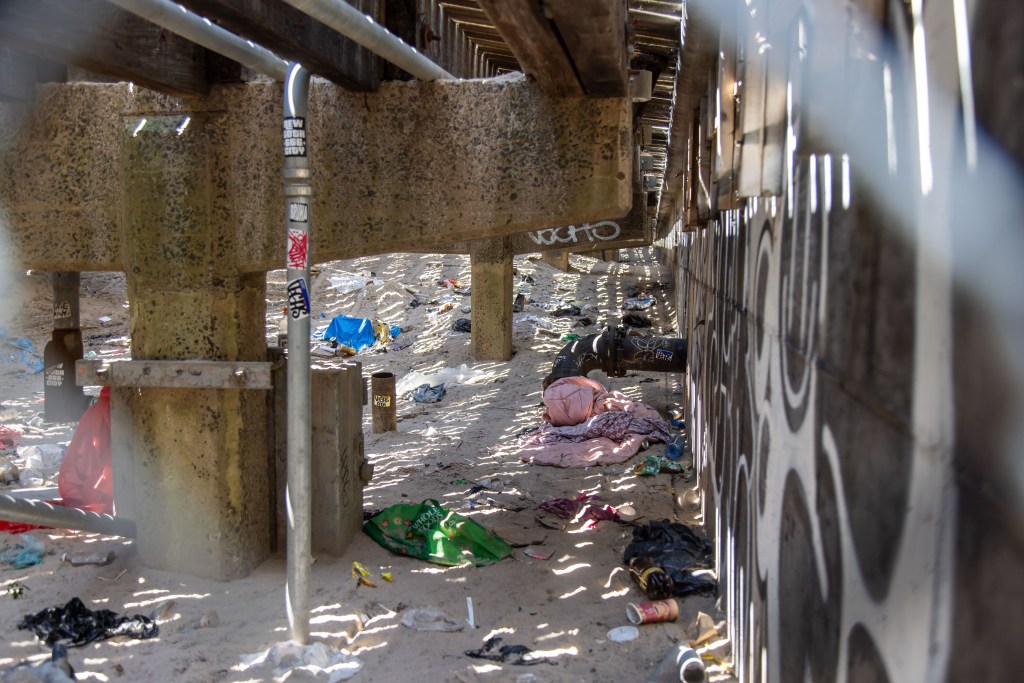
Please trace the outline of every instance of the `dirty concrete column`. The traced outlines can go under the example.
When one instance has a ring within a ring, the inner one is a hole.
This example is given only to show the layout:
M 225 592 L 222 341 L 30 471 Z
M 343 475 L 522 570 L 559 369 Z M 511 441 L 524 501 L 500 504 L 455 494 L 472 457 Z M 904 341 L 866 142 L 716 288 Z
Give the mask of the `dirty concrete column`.
M 601 260 L 607 262 L 618 262 L 620 254 L 618 249 L 611 249 L 609 250 L 601 250 Z
M 550 251 L 542 253 L 541 259 L 543 262 L 564 272 L 568 272 L 569 268 L 569 250 L 560 250 L 558 251 Z
M 513 282 L 512 277 L 513 257 L 510 238 L 505 237 L 474 241 L 471 245 L 471 275 L 472 279 L 471 302 L 472 351 L 475 359 L 503 361 L 512 358 L 512 312 Z
M 182 129 L 183 116 L 148 116 L 145 126 L 138 128 L 141 117 L 126 120 L 124 151 L 124 254 L 127 272 L 133 359 L 154 360 L 265 361 L 265 274 L 237 272 L 235 226 L 225 218 L 231 203 L 246 199 L 231 192 L 224 118 L 220 114 L 193 114 L 187 129 Z M 141 388 L 129 391 L 130 434 L 120 436 L 132 446 L 134 505 L 140 557 L 147 566 L 225 580 L 244 577 L 269 554 L 270 504 L 267 496 L 269 469 L 265 391 L 230 389 Z

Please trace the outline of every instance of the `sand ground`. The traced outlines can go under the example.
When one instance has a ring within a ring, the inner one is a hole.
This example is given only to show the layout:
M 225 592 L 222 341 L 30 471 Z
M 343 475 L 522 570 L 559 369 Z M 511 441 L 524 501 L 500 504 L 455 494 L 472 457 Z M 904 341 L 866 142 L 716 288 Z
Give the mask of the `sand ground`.
M 516 458 L 517 433 L 540 422 L 541 378 L 548 373 L 564 332 L 591 333 L 618 321 L 620 301 L 637 286 L 670 280 L 648 250 L 629 250 L 619 264 L 576 255 L 567 274 L 531 257 L 516 257 L 516 291 L 542 305 L 561 299 L 590 306 L 591 327 L 572 327 L 578 318 L 554 318 L 536 303 L 514 317 L 514 358 L 506 363 L 476 363 L 471 356 L 469 335 L 450 331 L 471 298 L 435 284 L 445 277 L 471 288 L 468 256 L 397 254 L 321 265 L 312 290 L 314 322 L 320 330 L 337 314 L 376 318 L 407 329 L 395 342 L 409 345 L 383 354 L 367 351 L 357 356 L 365 376 L 384 369 L 402 377 L 412 371 L 431 372 L 464 364 L 487 375 L 485 381 L 451 387 L 441 403 L 398 402 L 398 430 L 373 435 L 369 407 L 363 409 L 366 452 L 376 471 L 363 496 L 366 511 L 430 497 L 494 530 L 512 528 L 551 557 L 535 560 L 517 548 L 512 557 L 491 566 L 449 568 L 394 555 L 359 533 L 343 557 L 316 557 L 312 570 L 312 639 L 355 655 L 363 667 L 351 680 L 426 683 L 426 681 L 643 682 L 675 641 L 689 635 L 698 610 L 718 617 L 714 595 L 681 599 L 678 621 L 640 626 L 636 640 L 613 643 L 607 631 L 627 624 L 626 603 L 645 599 L 622 564 L 622 552 L 632 536 L 630 526 L 606 520 L 586 531 L 574 522 L 559 530 L 538 522 L 537 504 L 548 499 L 595 492 L 612 505 L 631 504 L 640 520 L 666 518 L 700 526 L 701 505 L 692 475 L 634 476 L 632 464 L 574 470 L 527 465 Z M 287 639 L 284 557 L 271 557 L 243 580 L 225 583 L 142 567 L 130 540 L 76 532 L 34 531 L 47 547 L 43 563 L 24 570 L 0 569 L 0 592 L 16 581 L 27 588 L 19 599 L 0 593 L 0 668 L 29 658 L 45 659 L 49 651 L 30 633 L 15 628 L 21 616 L 80 597 L 88 606 L 128 614 L 160 613 L 160 637 L 147 641 L 110 640 L 71 650 L 70 661 L 80 680 L 219 681 L 276 680 L 270 669 L 239 670 L 240 658 Z M 126 358 L 128 323 L 123 277 L 113 274 L 83 275 L 82 325 L 87 354 Z M 0 368 L 2 423 L 23 430 L 21 444 L 68 443 L 74 426 L 42 424 L 42 378 L 9 363 Z M 37 305 L 21 307 L 7 325 L 9 334 L 29 337 L 40 352 L 49 338 L 49 283 L 43 275 L 19 278 L 16 295 Z M 684 401 L 677 389 L 681 376 L 644 372 L 612 379 L 597 371 L 590 377 L 660 410 Z M 494 635 L 544 654 L 548 661 L 528 667 L 472 659 L 464 654 Z M 465 627 L 457 632 L 422 632 L 399 624 L 404 611 L 434 605 Z M 268 273 L 268 341 L 275 341 L 282 304 L 284 273 Z M 649 312 L 656 332 L 675 333 L 670 291 L 653 289 L 660 302 Z M 111 549 L 117 556 L 108 566 L 72 566 L 60 559 L 65 552 Z M 347 273 L 368 278 L 366 286 L 343 294 L 330 283 Z M 351 573 L 353 560 L 368 568 L 377 587 L 358 586 Z M 727 667 L 712 666 L 712 680 L 730 680 Z M 467 626 L 467 598 L 472 599 L 476 628 Z M 728 643 L 718 643 L 714 651 L 728 660 Z M 425 304 L 411 309 L 414 290 Z M 481 481 L 490 487 L 472 492 Z

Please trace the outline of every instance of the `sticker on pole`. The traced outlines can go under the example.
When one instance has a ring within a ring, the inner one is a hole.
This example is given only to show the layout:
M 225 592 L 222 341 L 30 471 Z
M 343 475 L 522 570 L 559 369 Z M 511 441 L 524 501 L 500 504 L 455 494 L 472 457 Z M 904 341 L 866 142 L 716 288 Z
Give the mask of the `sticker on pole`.
M 373 406 L 387 408 L 391 406 L 391 397 L 388 395 L 373 395 Z
M 63 300 L 65 301 L 54 302 L 53 307 L 53 318 L 58 320 L 63 319 L 70 318 L 72 314 L 71 311 L 71 305 L 69 301 Z
M 288 204 L 289 220 L 293 222 L 307 223 L 309 218 L 309 205 L 304 202 L 291 202 Z
M 308 265 L 308 247 L 309 233 L 305 230 L 287 229 L 287 267 L 297 269 L 306 269 Z
M 291 318 L 296 320 L 309 317 L 310 306 L 308 292 L 304 278 L 299 278 L 288 283 L 287 288 L 287 298 L 289 314 Z
M 672 352 L 664 349 L 657 349 L 655 352 L 655 356 L 657 360 L 670 361 L 672 360 L 673 354 Z
M 285 117 L 283 120 L 283 129 L 284 153 L 285 157 L 306 157 L 306 141 L 305 118 L 301 117 Z

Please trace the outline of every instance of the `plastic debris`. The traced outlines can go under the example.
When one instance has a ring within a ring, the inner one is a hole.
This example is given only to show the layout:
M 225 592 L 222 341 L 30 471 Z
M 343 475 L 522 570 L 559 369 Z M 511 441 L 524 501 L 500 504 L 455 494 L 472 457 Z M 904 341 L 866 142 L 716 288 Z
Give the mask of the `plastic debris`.
M 407 628 L 420 631 L 454 632 L 463 630 L 463 625 L 457 622 L 439 608 L 432 606 L 413 608 L 404 611 L 400 619 L 400 623 Z
M 373 282 L 373 278 L 344 272 L 342 272 L 337 275 L 331 276 L 330 281 L 331 286 L 341 294 L 345 294 L 356 291 L 365 291 L 366 286 Z
M 452 325 L 452 330 L 458 332 L 462 332 L 467 333 L 471 332 L 471 320 L 467 318 L 458 318 Z
M 495 374 L 482 370 L 470 369 L 465 363 L 458 368 L 445 368 L 429 373 L 413 372 L 406 375 L 396 384 L 396 393 L 402 395 L 424 384 L 431 386 L 443 385 L 447 388 L 457 384 L 474 384 L 486 382 L 494 378 Z
M 42 357 L 36 351 L 31 341 L 26 338 L 11 338 L 7 336 L 6 328 L 0 327 L 0 360 L 9 363 L 18 363 L 25 366 L 34 373 L 42 372 L 44 366 Z
M 12 546 L 6 546 L 0 553 L 0 563 L 8 565 L 15 569 L 21 569 L 43 563 L 44 544 L 33 535 L 25 533 L 19 536 Z
M 243 657 L 242 662 L 236 669 L 242 671 L 258 668 L 273 667 L 273 675 L 278 680 L 283 680 L 294 672 L 298 674 L 297 679 L 303 675 L 330 683 L 348 680 L 363 668 L 362 661 L 344 650 L 335 650 L 322 643 L 317 642 L 304 646 L 294 641 L 286 641 L 272 646 L 263 652 Z
M 653 296 L 647 296 L 643 297 L 630 297 L 623 300 L 622 307 L 623 310 L 630 310 L 632 311 L 645 310 L 649 308 L 654 304 L 655 300 Z
M 80 566 L 89 565 L 104 566 L 110 563 L 115 558 L 115 554 L 113 550 L 105 552 L 92 552 L 88 553 L 84 552 L 63 553 L 61 560 L 73 566 Z
M 629 642 L 636 639 L 639 635 L 639 630 L 634 626 L 621 626 L 611 629 L 607 634 L 608 639 L 614 642 Z
M 717 584 L 708 568 L 711 564 L 711 545 L 699 537 L 686 525 L 665 520 L 660 520 L 634 526 L 632 542 L 624 550 L 623 561 L 632 568 L 634 560 L 659 568 L 671 579 L 673 597 L 714 590 Z M 649 595 L 653 600 L 668 595 Z
M 367 568 L 357 561 L 353 561 L 351 571 L 352 575 L 357 581 L 357 585 L 364 585 L 368 587 L 374 588 L 378 587 L 369 579 L 370 573 Z
M 575 499 L 559 498 L 542 502 L 537 508 L 562 518 L 577 521 L 585 521 L 585 530 L 595 527 L 600 520 L 619 520 L 618 512 L 596 495 L 581 494 Z
M 4 671 L 0 678 L 5 683 L 70 683 L 77 680 L 73 669 L 68 659 L 67 648 L 60 643 L 53 646 L 50 660 L 35 664 L 29 661 L 22 662 Z
M 95 641 L 118 636 L 124 636 L 140 639 L 156 637 L 160 633 L 157 625 L 151 618 L 141 615 L 125 616 L 119 615 L 112 611 L 104 609 L 94 611 L 87 609 L 79 598 L 74 597 L 65 606 L 48 608 L 34 614 L 24 616 L 18 625 L 19 629 L 32 631 L 42 640 L 49 645 L 65 640 L 70 641 L 70 646 L 79 647 Z
M 560 337 L 560 341 L 566 342 L 575 341 L 580 339 L 580 335 L 573 333 L 565 333 Z
M 466 651 L 465 654 L 470 657 L 517 665 L 533 665 L 548 661 L 546 657 L 534 655 L 531 649 L 523 645 L 501 645 L 502 637 L 495 636 L 486 640 L 480 649 Z

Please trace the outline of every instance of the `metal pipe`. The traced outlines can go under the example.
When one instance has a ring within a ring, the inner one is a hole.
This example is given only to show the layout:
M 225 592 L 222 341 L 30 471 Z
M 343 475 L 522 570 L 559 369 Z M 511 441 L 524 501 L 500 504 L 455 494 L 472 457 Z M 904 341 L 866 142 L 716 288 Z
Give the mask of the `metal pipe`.
M 305 13 L 406 71 L 416 78 L 427 81 L 442 79 L 455 79 L 452 75 L 357 9 L 343 0 L 283 0 L 288 4 Z
M 69 529 L 128 537 L 136 537 L 136 526 L 134 521 L 115 517 L 111 515 L 93 512 L 77 508 L 54 505 L 44 501 L 19 498 L 9 495 L 0 495 L 0 519 L 13 522 L 58 528 Z
M 557 355 L 551 371 L 545 378 L 542 385 L 545 390 L 552 382 L 565 377 L 586 376 L 591 370 L 600 369 L 610 376 L 624 376 L 628 370 L 659 372 L 685 372 L 687 356 L 687 340 L 680 338 L 627 335 L 622 328 L 609 327 L 602 333 L 596 333 L 568 343 Z
M 311 540 L 311 427 L 310 349 L 309 252 L 312 183 L 307 150 L 306 121 L 310 73 L 297 62 L 290 67 L 285 84 L 283 129 L 284 151 L 284 190 L 286 206 L 286 250 L 288 313 L 287 388 L 287 467 L 286 510 L 288 527 L 287 544 L 287 611 L 292 639 L 305 645 L 309 640 Z
M 288 62 L 280 58 L 270 51 L 226 30 L 204 18 L 169 0 L 110 0 L 117 6 L 150 21 L 208 49 L 225 56 L 252 70 L 282 81 L 286 78 L 288 71 Z

